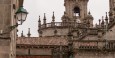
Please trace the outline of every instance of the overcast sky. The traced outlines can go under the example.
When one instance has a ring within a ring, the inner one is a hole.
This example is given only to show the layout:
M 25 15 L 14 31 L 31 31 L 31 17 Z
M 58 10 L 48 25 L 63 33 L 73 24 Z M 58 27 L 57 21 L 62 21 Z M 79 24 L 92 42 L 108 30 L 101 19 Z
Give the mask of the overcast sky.
M 29 27 L 30 29 L 31 27 L 31 34 L 32 34 L 31 36 L 33 37 L 38 36 L 38 31 L 37 33 L 38 27 L 38 19 L 40 14 L 41 18 L 42 21 L 44 13 L 46 13 L 47 22 L 51 22 L 52 18 L 52 14 L 54 10 L 55 14 L 55 18 L 56 16 L 55 20 L 58 22 L 61 21 L 61 18 L 64 12 L 64 8 L 65 10 L 63 3 L 64 5 L 64 0 L 24 0 L 24 8 L 27 9 L 27 10 L 29 13 L 27 17 L 27 19 L 23 24 L 18 27 L 18 31 L 19 29 L 18 33 L 19 37 L 22 31 L 23 30 L 25 37 L 26 35 Z M 108 12 L 109 10 L 109 0 L 90 0 L 88 4 L 88 12 L 90 9 L 90 11 L 94 18 L 94 24 L 98 22 L 98 18 L 99 19 L 103 16 L 105 16 L 105 12 Z

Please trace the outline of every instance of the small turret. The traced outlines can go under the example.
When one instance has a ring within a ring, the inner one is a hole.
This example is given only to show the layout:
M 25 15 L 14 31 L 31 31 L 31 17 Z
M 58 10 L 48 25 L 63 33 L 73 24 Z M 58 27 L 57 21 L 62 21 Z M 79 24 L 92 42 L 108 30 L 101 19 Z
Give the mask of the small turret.
M 67 22 L 69 19 L 69 17 L 68 17 L 66 12 L 64 12 L 64 15 L 62 17 L 62 22 Z
M 90 12 L 89 10 L 87 17 L 86 16 L 86 20 L 87 22 L 85 23 L 89 24 L 89 27 L 93 27 L 93 17 Z
M 31 28 L 28 28 L 28 32 L 27 36 L 30 37 L 31 36 L 30 29 Z

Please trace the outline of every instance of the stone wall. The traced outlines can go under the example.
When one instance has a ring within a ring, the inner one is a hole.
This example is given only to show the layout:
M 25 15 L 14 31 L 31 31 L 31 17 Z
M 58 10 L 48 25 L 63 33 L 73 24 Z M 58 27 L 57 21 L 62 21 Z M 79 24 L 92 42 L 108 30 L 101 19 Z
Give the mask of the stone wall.
M 9 30 L 7 29 L 11 22 L 11 0 L 0 0 L 0 30 L 4 30 L 2 31 L 5 32 Z M 10 52 L 10 40 L 6 39 L 1 39 L 0 37 L 0 58 L 9 58 Z M 4 35 L 0 35 L 0 36 L 4 36 Z M 9 38 L 9 35 L 8 36 Z M 5 37 L 6 37 L 7 36 L 5 36 Z
M 17 56 L 16 58 L 52 58 L 52 56 L 46 55 L 42 56 L 32 55 L 25 55 L 21 56 Z
M 42 30 L 43 34 L 42 32 L 42 36 L 54 36 L 55 35 L 54 31 L 57 30 L 57 34 L 56 35 L 60 36 L 64 36 L 68 34 L 68 28 L 55 28 L 57 29 L 53 28 L 50 28 Z
M 96 51 L 92 52 L 88 51 L 87 52 L 83 51 L 85 52 L 80 52 L 75 54 L 75 58 L 115 58 L 115 53 L 113 52 L 105 52 L 107 53 L 99 52 L 94 52 Z
M 11 40 L 0 39 L 0 58 L 8 58 L 9 57 L 10 49 L 10 43 L 9 45 L 10 41 Z
M 4 33 L 6 34 L 0 35 L 0 58 L 15 58 L 15 53 L 16 47 L 15 49 L 16 42 L 15 44 L 16 34 L 16 30 L 15 29 L 11 32 L 12 31 L 8 31 L 10 30 L 9 27 L 15 25 L 16 24 L 16 20 L 14 16 L 16 11 L 19 7 L 18 4 L 19 6 L 19 1 L 17 0 L 0 0 L 0 30 L 3 30 L 3 34 Z
M 114 26 L 105 33 L 107 34 L 104 34 L 103 39 L 110 40 L 115 40 L 115 26 Z
M 29 48 L 31 49 L 27 48 L 28 49 L 24 48 L 17 48 L 16 53 L 18 55 L 51 55 L 52 53 L 51 54 L 51 49 L 46 48 L 48 49 L 41 49 Z

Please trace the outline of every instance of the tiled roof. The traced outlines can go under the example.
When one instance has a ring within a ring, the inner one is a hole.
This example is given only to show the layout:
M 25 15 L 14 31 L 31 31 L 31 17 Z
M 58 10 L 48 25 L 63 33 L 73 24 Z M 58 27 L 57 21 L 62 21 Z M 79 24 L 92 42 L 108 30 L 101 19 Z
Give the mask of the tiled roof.
M 19 44 L 23 44 L 36 45 L 67 45 L 67 40 L 63 38 L 59 37 L 18 37 L 16 40 L 18 41 L 15 43 Z

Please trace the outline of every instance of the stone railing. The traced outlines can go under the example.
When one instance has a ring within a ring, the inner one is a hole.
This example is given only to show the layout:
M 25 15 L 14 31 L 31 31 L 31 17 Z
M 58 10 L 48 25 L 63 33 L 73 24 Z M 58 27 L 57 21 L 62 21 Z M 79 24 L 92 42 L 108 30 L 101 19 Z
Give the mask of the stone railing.
M 87 27 L 86 24 L 81 23 L 83 24 L 75 22 L 52 22 L 50 23 L 42 24 L 41 27 L 41 29 L 46 28 L 47 28 L 51 27 L 49 28 L 54 27 L 78 27 L 82 28 Z
M 78 44 L 78 48 L 76 49 L 87 50 L 90 49 L 88 50 L 93 49 L 97 49 L 98 47 L 98 42 L 88 42 L 82 41 L 84 42 L 79 42 Z
M 106 51 L 104 50 L 109 51 L 115 51 L 115 41 L 110 42 L 112 41 L 78 41 L 77 46 L 77 48 L 75 49 L 80 50 L 103 50 Z

